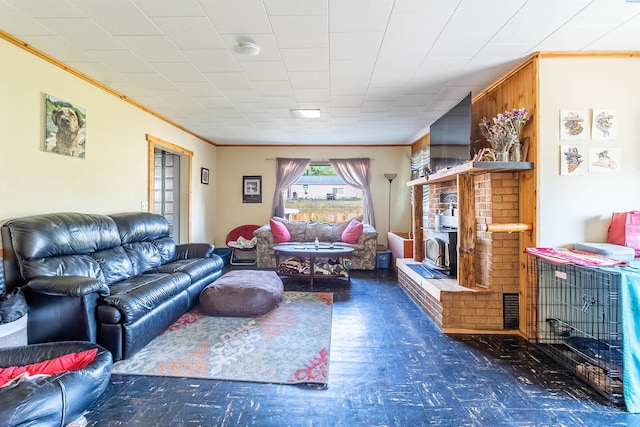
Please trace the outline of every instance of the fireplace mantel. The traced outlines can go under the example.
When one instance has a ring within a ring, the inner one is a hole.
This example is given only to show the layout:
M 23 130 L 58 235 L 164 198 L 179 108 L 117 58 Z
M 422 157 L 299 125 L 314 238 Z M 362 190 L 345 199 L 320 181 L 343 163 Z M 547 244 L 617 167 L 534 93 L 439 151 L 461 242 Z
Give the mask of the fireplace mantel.
M 493 172 L 514 171 L 531 170 L 534 166 L 532 162 L 503 162 L 486 161 L 482 162 L 467 162 L 455 167 L 449 168 L 432 174 L 426 177 L 421 177 L 407 182 L 406 186 L 419 186 L 426 185 L 453 180 L 460 174 L 473 174 Z

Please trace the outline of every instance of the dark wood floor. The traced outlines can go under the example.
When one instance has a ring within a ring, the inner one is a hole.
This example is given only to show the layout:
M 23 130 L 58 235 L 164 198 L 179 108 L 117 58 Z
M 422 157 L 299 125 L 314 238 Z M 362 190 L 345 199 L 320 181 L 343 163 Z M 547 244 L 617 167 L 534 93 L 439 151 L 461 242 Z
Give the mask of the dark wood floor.
M 262 384 L 176 378 L 113 375 L 105 393 L 86 415 L 90 426 L 418 426 L 589 426 L 640 425 L 640 415 L 629 414 L 594 391 L 521 338 L 501 335 L 475 336 L 444 335 L 398 286 L 393 270 L 377 270 L 370 272 L 355 272 L 351 284 L 339 281 L 316 281 L 314 290 L 335 292 L 328 388 L 321 390 L 298 386 Z M 309 290 L 309 284 L 285 279 L 285 290 Z

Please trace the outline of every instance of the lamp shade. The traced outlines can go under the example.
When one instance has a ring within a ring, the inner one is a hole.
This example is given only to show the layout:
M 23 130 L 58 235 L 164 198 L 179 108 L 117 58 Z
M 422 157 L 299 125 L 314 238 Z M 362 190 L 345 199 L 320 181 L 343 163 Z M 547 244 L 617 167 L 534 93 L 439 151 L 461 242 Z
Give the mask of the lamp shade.
M 397 174 L 395 173 L 385 173 L 384 175 L 386 179 L 390 182 L 397 177 Z

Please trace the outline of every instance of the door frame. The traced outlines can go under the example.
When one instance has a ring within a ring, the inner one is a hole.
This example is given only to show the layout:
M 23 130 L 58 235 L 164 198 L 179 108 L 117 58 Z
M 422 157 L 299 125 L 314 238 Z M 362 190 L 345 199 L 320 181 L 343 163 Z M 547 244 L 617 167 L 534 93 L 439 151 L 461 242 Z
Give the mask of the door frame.
M 182 207 L 182 201 L 180 204 L 181 215 L 180 216 L 180 225 L 181 231 L 180 235 L 183 235 L 183 222 L 185 217 L 187 222 L 187 241 L 191 243 L 192 235 L 192 164 L 193 152 L 189 150 L 157 137 L 147 134 L 146 139 L 148 143 L 148 211 L 153 213 L 154 201 L 154 170 L 155 166 L 154 157 L 155 148 L 159 148 L 163 150 L 180 156 L 181 170 L 181 177 L 180 182 L 181 190 L 181 194 L 186 194 L 187 201 L 186 206 Z M 187 166 L 187 173 L 182 172 L 184 164 Z M 182 178 L 184 176 L 188 177 L 186 184 Z

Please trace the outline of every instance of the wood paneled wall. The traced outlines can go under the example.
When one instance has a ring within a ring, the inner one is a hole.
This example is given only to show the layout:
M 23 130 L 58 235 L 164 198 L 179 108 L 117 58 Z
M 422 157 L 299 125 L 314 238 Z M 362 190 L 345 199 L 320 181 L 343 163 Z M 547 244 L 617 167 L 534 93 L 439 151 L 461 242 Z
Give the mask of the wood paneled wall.
M 497 114 L 509 109 L 525 107 L 529 110 L 531 118 L 525 126 L 522 133 L 522 138 L 529 137 L 529 146 L 526 161 L 534 162 L 534 169 L 519 173 L 519 222 L 533 224 L 533 230 L 519 233 L 519 250 L 521 255 L 519 263 L 520 277 L 520 300 L 521 332 L 525 330 L 527 317 L 526 310 L 527 292 L 525 247 L 537 247 L 537 170 L 535 166 L 538 160 L 538 149 L 539 121 L 537 115 L 539 100 L 538 68 L 539 60 L 539 54 L 533 54 L 515 68 L 482 92 L 473 97 L 472 104 L 472 148 L 477 151 L 488 145 L 481 133 L 478 125 L 483 117 L 492 118 Z M 417 151 L 429 144 L 429 133 L 412 143 L 412 152 Z

